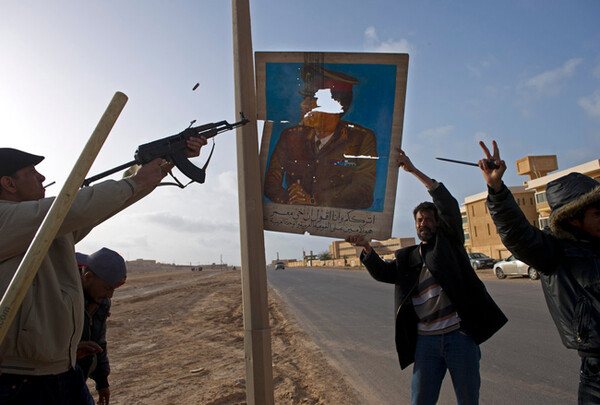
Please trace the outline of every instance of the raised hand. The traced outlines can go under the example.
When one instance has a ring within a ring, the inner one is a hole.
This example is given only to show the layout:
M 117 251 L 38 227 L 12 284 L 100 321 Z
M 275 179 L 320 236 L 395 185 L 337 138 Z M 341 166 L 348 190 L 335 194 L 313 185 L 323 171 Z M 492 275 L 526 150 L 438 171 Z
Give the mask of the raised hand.
M 405 153 L 399 146 L 397 149 L 398 155 L 396 159 L 399 168 L 400 167 L 410 173 L 414 173 L 415 171 L 415 167 L 411 161 Z
M 487 158 L 479 160 L 478 164 L 480 168 L 488 186 L 496 191 L 500 191 L 503 183 L 502 180 L 503 175 L 506 170 L 506 165 L 504 161 L 500 159 L 499 149 L 496 142 L 492 140 L 493 152 L 491 155 L 489 150 L 482 140 L 479 143 L 483 150 Z M 489 161 L 493 162 L 496 167 L 490 168 L 488 164 Z

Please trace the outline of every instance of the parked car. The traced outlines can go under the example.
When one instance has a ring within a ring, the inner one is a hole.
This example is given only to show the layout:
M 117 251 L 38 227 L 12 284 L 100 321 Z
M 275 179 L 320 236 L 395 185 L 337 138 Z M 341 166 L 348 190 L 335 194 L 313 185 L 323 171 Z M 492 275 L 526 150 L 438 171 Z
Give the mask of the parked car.
M 492 268 L 496 261 L 492 258 L 481 253 L 468 253 L 472 268 L 475 270 L 485 268 Z
M 285 268 L 285 264 L 282 262 L 276 262 L 275 266 L 275 270 L 284 270 Z
M 530 279 L 535 280 L 539 279 L 539 274 L 536 269 L 517 259 L 512 255 L 507 258 L 496 263 L 493 268 L 494 273 L 498 279 L 503 279 L 510 275 L 515 275 L 528 276 Z

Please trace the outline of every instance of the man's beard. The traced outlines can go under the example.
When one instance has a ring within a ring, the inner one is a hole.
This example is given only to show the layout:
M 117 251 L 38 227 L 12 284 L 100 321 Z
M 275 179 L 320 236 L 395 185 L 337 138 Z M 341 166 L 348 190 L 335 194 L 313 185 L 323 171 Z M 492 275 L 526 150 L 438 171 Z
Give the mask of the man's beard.
M 420 228 L 417 233 L 418 238 L 422 241 L 425 242 L 429 242 L 433 240 L 435 236 L 435 233 L 430 230 L 432 229 L 426 228 Z M 427 229 L 428 232 L 424 234 L 421 231 L 421 229 Z

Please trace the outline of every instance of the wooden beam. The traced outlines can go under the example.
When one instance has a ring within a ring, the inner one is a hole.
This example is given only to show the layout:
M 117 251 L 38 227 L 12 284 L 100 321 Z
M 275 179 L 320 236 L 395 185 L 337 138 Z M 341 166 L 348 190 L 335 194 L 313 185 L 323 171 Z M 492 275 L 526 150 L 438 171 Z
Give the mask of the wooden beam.
M 249 0 L 232 0 L 235 95 L 236 114 L 241 112 L 252 121 L 236 130 L 237 162 L 242 271 L 242 283 L 246 373 L 246 395 L 248 404 L 269 405 L 274 403 L 272 367 L 271 339 L 269 321 L 262 202 L 262 193 L 259 158 L 254 69 L 249 4 Z

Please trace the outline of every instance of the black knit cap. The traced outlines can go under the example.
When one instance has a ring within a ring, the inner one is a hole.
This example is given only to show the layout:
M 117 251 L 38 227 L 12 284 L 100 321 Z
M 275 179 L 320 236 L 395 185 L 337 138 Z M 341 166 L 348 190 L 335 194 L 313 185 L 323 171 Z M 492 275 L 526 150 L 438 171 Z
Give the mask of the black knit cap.
M 30 166 L 34 166 L 40 163 L 45 158 L 42 156 L 35 155 L 12 148 L 0 148 L 0 177 L 5 176 L 11 176 L 20 169 Z

